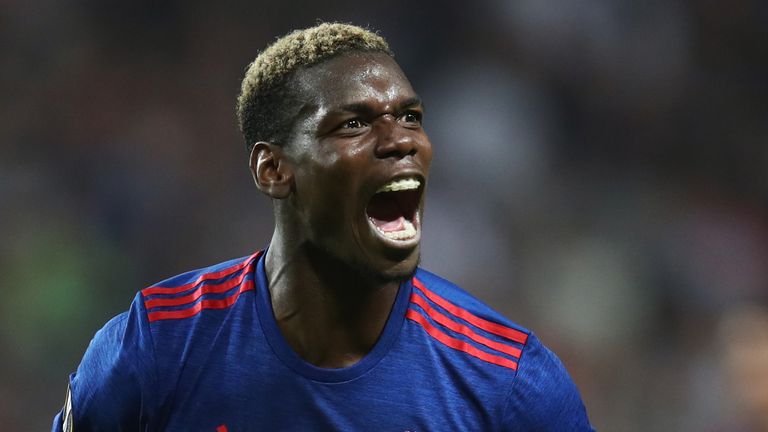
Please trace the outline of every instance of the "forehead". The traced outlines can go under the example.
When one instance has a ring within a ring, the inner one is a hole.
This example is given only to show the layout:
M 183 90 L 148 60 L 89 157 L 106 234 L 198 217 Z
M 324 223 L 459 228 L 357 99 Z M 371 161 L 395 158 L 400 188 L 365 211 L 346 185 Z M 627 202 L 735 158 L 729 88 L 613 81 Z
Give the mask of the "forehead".
M 368 103 L 388 105 L 395 104 L 404 99 L 416 96 L 409 81 L 393 58 L 383 53 L 348 53 L 333 58 L 319 64 L 300 71 L 296 76 L 296 84 L 302 94 L 321 110 L 357 103 Z

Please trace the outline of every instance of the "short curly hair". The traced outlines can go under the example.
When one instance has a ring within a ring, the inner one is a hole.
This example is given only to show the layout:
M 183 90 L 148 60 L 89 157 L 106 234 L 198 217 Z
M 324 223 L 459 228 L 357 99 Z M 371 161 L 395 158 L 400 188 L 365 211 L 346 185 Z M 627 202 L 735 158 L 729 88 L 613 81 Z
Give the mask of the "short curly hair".
M 351 52 L 379 52 L 394 56 L 386 41 L 373 31 L 353 25 L 337 23 L 322 23 L 313 27 L 294 31 L 280 38 L 260 53 L 247 69 L 237 102 L 237 115 L 240 128 L 246 142 L 246 149 L 250 152 L 256 142 L 265 141 L 280 145 L 286 142 L 295 116 L 298 110 L 296 97 L 291 93 L 291 77 L 299 70 L 322 62 L 339 54 Z

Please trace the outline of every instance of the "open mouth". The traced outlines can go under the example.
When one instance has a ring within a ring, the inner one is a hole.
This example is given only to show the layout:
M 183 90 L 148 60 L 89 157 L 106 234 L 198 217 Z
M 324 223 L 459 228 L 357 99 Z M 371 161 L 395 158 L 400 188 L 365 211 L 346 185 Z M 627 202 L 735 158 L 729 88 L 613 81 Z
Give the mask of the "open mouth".
M 407 178 L 392 181 L 381 187 L 371 199 L 366 209 L 368 219 L 379 234 L 390 240 L 403 242 L 417 238 L 419 228 L 418 211 L 422 190 L 422 182 L 414 178 Z

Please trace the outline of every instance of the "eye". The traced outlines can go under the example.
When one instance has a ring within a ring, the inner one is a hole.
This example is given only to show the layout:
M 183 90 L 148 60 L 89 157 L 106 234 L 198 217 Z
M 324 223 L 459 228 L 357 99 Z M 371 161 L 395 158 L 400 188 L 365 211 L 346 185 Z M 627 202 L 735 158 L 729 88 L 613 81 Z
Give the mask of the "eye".
M 414 111 L 409 111 L 404 114 L 401 118 L 404 122 L 408 123 L 417 124 L 421 124 L 422 119 L 422 115 L 420 112 Z
M 351 119 L 346 121 L 342 124 L 341 128 L 346 129 L 355 129 L 364 127 L 364 126 L 363 122 L 358 119 Z

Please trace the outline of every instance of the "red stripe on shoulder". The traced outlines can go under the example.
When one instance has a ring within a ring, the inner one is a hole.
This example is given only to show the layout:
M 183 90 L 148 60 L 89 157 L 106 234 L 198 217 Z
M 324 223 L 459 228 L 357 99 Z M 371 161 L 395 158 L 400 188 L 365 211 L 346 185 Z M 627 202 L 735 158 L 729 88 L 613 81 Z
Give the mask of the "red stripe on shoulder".
M 476 333 L 470 328 L 454 321 L 449 318 L 430 306 L 426 300 L 414 292 L 411 296 L 411 302 L 421 307 L 427 314 L 431 318 L 436 322 L 449 329 L 466 336 L 473 340 L 490 348 L 517 358 L 519 359 L 521 355 L 521 351 L 519 348 L 494 341 Z
M 171 306 L 178 306 L 194 302 L 202 296 L 206 294 L 217 293 L 223 293 L 242 283 L 245 278 L 250 274 L 254 266 L 255 261 L 251 261 L 245 268 L 239 276 L 222 283 L 216 284 L 205 284 L 200 286 L 195 290 L 189 294 L 180 297 L 166 298 L 160 298 L 146 299 L 144 302 L 146 309 L 151 309 L 156 307 Z
M 413 283 L 428 299 L 460 319 L 464 320 L 481 329 L 524 345 L 527 341 L 528 335 L 525 333 L 479 317 L 453 304 L 431 291 L 417 278 L 413 278 Z
M 208 309 L 224 309 L 233 305 L 238 299 L 240 295 L 245 292 L 254 290 L 254 284 L 253 280 L 249 280 L 242 284 L 239 290 L 232 295 L 223 299 L 207 299 L 195 304 L 191 307 L 185 309 L 168 311 L 160 311 L 150 312 L 147 314 L 149 322 L 161 320 L 178 319 L 188 318 L 198 314 L 203 310 Z
M 456 338 L 447 335 L 434 326 L 422 315 L 418 312 L 412 309 L 408 309 L 406 313 L 406 317 L 422 326 L 429 335 L 440 342 L 449 347 L 466 353 L 474 357 L 490 363 L 494 364 L 514 370 L 517 370 L 517 363 L 509 359 L 485 352 L 466 342 Z
M 143 297 L 156 294 L 174 294 L 188 290 L 207 280 L 222 278 L 238 271 L 244 268 L 261 255 L 263 251 L 259 251 L 248 257 L 239 263 L 219 271 L 201 274 L 195 281 L 176 287 L 163 287 L 155 286 L 146 288 L 141 291 Z

